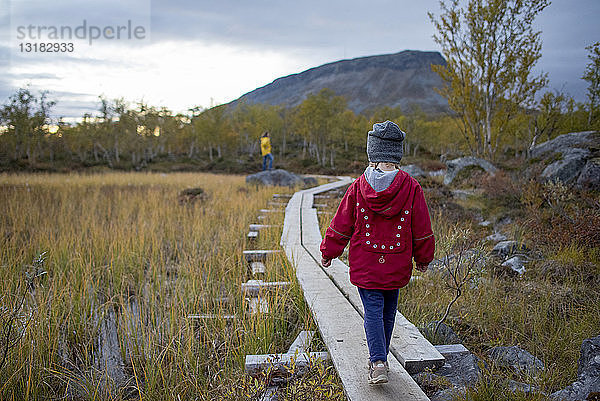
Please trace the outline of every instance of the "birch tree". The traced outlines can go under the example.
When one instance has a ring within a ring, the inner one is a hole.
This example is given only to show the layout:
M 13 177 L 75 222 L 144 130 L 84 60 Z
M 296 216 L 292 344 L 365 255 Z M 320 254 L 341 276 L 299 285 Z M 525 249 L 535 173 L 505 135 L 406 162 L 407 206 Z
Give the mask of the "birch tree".
M 458 0 L 440 0 L 441 14 L 437 18 L 430 12 L 429 17 L 436 29 L 434 40 L 441 46 L 447 65 L 431 66 L 441 77 L 445 84 L 438 92 L 448 100 L 450 106 L 461 118 L 463 134 L 473 154 L 493 157 L 496 151 L 499 137 L 506 134 L 507 124 L 519 111 L 534 104 L 535 94 L 547 84 L 547 75 L 542 73 L 535 75 L 532 70 L 541 56 L 541 44 L 540 32 L 534 30 L 532 24 L 537 15 L 549 5 L 549 0 L 469 0 L 463 8 Z
M 588 57 L 590 61 L 586 67 L 583 79 L 589 82 L 589 85 L 587 91 L 587 95 L 589 102 L 588 125 L 591 126 L 593 118 L 600 102 L 600 42 L 597 42 L 592 45 L 585 48 L 589 51 Z

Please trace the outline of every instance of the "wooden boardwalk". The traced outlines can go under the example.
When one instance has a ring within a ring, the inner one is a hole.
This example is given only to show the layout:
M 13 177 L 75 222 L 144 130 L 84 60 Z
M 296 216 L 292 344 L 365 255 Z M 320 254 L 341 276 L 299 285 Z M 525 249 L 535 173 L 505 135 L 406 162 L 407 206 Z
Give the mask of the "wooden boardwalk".
M 297 278 L 303 290 L 305 298 L 311 310 L 349 400 L 429 400 L 405 369 L 415 372 L 431 367 L 443 365 L 445 358 L 419 332 L 405 317 L 398 313 L 391 346 L 389 383 L 377 386 L 367 385 L 367 372 L 368 350 L 363 325 L 362 306 L 356 287 L 349 282 L 348 266 L 336 259 L 330 268 L 325 269 L 320 266 L 320 254 L 319 247 L 321 239 L 316 210 L 312 207 L 314 195 L 350 184 L 352 180 L 348 177 L 339 177 L 338 181 L 297 192 L 291 198 L 286 208 L 281 244 L 289 260 L 295 265 Z

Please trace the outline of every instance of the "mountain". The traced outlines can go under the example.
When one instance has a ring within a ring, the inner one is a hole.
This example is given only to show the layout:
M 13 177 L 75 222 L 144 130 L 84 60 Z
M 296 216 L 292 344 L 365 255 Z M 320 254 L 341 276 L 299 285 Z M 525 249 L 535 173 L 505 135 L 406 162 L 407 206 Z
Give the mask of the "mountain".
M 445 65 L 445 61 L 439 52 L 428 52 L 407 50 L 398 53 L 363 57 L 333 62 L 309 69 L 300 73 L 279 78 L 269 84 L 245 94 L 229 104 L 234 105 L 241 101 L 274 105 L 294 106 L 302 102 L 308 94 L 316 93 L 323 88 L 330 88 L 338 95 L 344 96 L 348 102 L 348 107 L 357 113 L 382 106 L 399 107 L 406 112 L 416 105 L 426 112 L 443 112 L 448 110 L 447 101 L 433 89 L 442 86 L 442 79 L 430 69 L 432 64 Z

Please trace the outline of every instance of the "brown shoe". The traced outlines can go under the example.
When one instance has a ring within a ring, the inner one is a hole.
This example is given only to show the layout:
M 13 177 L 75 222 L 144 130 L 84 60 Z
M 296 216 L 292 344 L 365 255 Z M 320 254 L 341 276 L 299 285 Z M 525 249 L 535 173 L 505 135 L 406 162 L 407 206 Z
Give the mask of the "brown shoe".
M 382 384 L 388 382 L 388 366 L 386 362 L 381 361 L 377 361 L 374 363 L 369 362 L 369 371 L 368 384 Z

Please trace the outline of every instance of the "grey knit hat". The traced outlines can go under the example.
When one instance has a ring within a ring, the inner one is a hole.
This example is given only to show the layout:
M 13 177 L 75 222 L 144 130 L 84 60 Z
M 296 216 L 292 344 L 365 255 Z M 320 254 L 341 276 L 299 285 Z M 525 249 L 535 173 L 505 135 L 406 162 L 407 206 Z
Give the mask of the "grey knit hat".
M 385 162 L 394 163 L 399 163 L 403 156 L 403 141 L 406 134 L 401 130 L 397 124 L 388 120 L 382 123 L 374 123 L 373 130 L 368 132 L 367 145 L 367 153 L 369 161 L 375 163 Z

